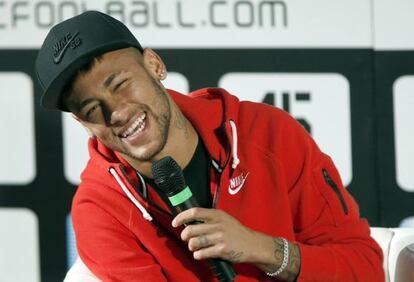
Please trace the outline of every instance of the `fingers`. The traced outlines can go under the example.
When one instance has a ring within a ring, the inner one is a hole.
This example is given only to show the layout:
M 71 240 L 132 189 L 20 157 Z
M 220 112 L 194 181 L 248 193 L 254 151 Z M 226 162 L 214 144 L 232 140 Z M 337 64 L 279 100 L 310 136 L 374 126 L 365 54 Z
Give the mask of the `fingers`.
M 216 245 L 212 245 L 208 247 L 199 249 L 200 250 L 195 250 L 193 253 L 193 257 L 197 260 L 207 259 L 212 258 L 220 258 L 236 263 L 240 262 L 243 260 L 244 254 L 242 251 L 237 251 L 227 250 L 227 249 L 224 244 L 218 244 Z
M 190 239 L 188 242 L 188 246 L 189 250 L 194 252 L 194 251 L 214 245 L 214 240 L 213 240 L 211 235 L 201 235 Z
M 204 223 L 203 224 L 187 225 L 181 233 L 181 239 L 184 241 L 189 241 L 191 238 L 206 234 L 213 233 L 218 231 L 218 226 L 214 224 L 210 224 Z
M 197 208 L 191 208 L 180 213 L 176 216 L 172 222 L 172 227 L 177 227 L 194 221 L 211 222 L 217 219 L 218 216 L 220 216 L 221 211 L 215 209 Z
M 223 233 L 220 229 L 219 224 L 214 224 L 205 223 L 201 224 L 190 225 L 186 226 L 181 233 L 181 239 L 184 241 L 188 241 L 188 247 L 190 251 L 194 251 L 211 246 L 218 243 L 222 242 L 223 238 Z
M 217 243 L 221 242 L 222 238 L 223 238 L 223 234 L 216 225 L 212 224 L 200 224 L 196 225 L 189 225 L 182 231 L 181 236 L 182 241 L 188 241 L 188 247 L 190 251 L 193 251 L 210 246 Z
M 215 209 L 196 208 L 192 208 L 182 212 L 175 217 L 171 224 L 175 227 L 186 225 L 181 234 L 181 239 L 188 242 L 188 249 L 193 252 L 194 258 L 198 260 L 209 258 L 219 258 L 235 262 L 241 262 L 246 260 L 245 250 L 247 241 L 247 245 L 254 245 L 255 240 L 238 221 L 223 211 Z M 201 221 L 201 224 L 187 225 L 187 224 L 196 221 Z
M 220 253 L 220 246 L 218 245 L 214 245 L 209 247 L 200 249 L 193 252 L 193 256 L 195 258 L 193 259 L 200 260 L 208 258 L 213 258 L 219 256 L 216 254 Z

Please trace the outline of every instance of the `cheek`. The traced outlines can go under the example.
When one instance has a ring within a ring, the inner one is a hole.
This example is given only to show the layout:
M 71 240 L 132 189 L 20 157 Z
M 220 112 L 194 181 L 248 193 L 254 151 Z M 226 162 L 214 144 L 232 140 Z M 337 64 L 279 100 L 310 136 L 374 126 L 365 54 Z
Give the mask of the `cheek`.
M 131 100 L 137 100 L 139 96 L 140 91 L 139 88 L 131 86 L 129 86 L 122 90 L 121 89 L 120 96 L 123 98 L 130 101 Z
M 122 97 L 124 97 L 130 101 L 133 101 L 140 104 L 144 104 L 148 105 L 156 103 L 157 98 L 157 88 L 155 88 L 153 84 L 144 81 L 139 85 L 138 85 L 134 83 L 132 84 L 128 87 L 126 87 L 122 94 Z
M 96 126 L 92 128 L 90 128 L 90 131 L 93 135 L 102 140 L 110 140 L 114 138 L 114 136 L 112 132 L 109 128 L 102 126 Z

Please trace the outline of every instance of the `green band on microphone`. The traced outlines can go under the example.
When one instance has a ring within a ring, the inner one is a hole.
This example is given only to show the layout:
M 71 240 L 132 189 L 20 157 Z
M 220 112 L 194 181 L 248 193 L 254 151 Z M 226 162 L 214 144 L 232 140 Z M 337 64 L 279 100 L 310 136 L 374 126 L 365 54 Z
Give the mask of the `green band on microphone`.
M 186 201 L 191 197 L 192 197 L 192 193 L 189 187 L 187 186 L 186 188 L 177 194 L 171 197 L 168 197 L 170 201 L 173 206 L 177 206 L 177 205 L 181 204 Z

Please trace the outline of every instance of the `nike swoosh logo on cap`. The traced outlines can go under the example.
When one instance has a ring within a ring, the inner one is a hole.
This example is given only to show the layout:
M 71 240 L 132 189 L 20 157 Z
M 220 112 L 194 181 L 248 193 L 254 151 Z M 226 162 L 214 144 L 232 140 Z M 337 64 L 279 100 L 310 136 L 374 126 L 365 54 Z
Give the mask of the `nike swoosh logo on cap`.
M 57 64 L 62 60 L 63 56 L 70 44 L 76 37 L 79 33 L 79 31 L 75 33 L 73 37 L 69 40 L 67 42 L 65 45 L 56 56 L 53 57 L 54 63 Z

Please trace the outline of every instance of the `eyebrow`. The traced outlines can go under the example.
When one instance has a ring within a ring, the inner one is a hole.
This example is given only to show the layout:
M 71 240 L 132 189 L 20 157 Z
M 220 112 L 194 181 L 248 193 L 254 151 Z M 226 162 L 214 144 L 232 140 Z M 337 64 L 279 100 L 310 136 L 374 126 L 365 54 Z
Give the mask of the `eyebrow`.
M 112 73 L 111 75 L 106 78 L 103 84 L 105 88 L 108 88 L 112 82 L 119 73 Z

